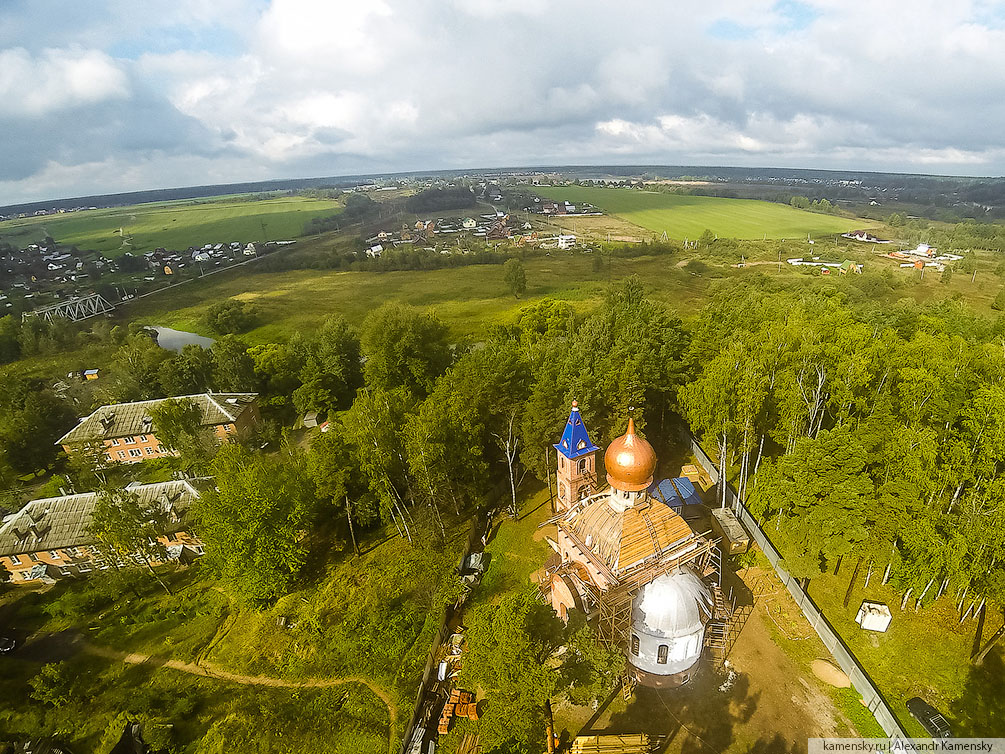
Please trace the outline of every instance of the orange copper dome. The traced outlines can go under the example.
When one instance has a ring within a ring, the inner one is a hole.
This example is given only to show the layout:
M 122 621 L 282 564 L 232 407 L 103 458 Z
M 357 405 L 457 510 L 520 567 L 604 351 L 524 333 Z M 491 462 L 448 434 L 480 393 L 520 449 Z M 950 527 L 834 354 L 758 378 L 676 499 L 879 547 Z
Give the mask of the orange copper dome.
M 652 483 L 657 461 L 655 452 L 649 442 L 635 433 L 634 419 L 630 417 L 626 433 L 612 442 L 607 449 L 605 455 L 605 465 L 609 484 L 616 489 L 624 491 L 638 491 L 647 489 Z

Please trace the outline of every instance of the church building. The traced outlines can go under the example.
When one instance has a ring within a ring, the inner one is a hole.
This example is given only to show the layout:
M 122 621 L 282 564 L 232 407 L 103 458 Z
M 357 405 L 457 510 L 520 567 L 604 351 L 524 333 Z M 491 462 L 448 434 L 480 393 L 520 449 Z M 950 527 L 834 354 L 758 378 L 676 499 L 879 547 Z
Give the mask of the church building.
M 654 495 L 657 458 L 652 445 L 636 432 L 634 419 L 629 418 L 626 432 L 611 443 L 604 454 L 605 485 L 599 484 L 597 462 L 600 448 L 592 442 L 575 401 L 561 440 L 554 446 L 558 452 L 556 517 L 557 533 L 552 545 L 558 555 L 551 560 L 546 585 L 551 605 L 564 621 L 573 609 L 598 622 L 602 639 L 625 646 L 633 679 L 650 686 L 674 686 L 686 682 L 702 651 L 704 626 L 713 616 L 713 582 L 719 573 L 714 542 L 702 534 L 697 534 L 672 507 Z

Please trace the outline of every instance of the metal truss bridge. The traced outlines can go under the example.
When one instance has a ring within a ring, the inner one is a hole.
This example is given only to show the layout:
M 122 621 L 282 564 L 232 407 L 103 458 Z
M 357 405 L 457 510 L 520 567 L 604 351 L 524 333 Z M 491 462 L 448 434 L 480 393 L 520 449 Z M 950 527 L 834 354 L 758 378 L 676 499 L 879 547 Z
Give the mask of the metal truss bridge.
M 29 312 L 25 312 L 22 316 L 23 320 L 38 317 L 50 322 L 57 317 L 64 318 L 74 322 L 81 321 L 98 315 L 110 313 L 114 308 L 104 297 L 96 293 L 88 296 L 63 301 Z

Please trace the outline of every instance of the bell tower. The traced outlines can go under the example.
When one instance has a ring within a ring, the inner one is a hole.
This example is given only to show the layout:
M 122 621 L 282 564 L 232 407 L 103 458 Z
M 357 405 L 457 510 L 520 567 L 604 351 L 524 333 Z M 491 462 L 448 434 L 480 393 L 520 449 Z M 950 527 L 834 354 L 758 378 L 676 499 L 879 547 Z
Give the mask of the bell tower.
M 573 400 L 570 416 L 559 443 L 554 445 L 557 451 L 558 465 L 556 473 L 558 489 L 556 512 L 561 513 L 572 507 L 578 502 L 597 491 L 597 469 L 596 464 L 598 447 L 593 444 L 582 421 L 577 402 Z

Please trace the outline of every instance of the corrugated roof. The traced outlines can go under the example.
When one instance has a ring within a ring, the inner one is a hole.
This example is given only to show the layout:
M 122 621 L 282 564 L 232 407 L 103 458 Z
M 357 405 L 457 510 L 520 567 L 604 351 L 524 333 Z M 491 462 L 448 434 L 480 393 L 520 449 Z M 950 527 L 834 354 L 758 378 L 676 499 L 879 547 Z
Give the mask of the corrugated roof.
M 203 424 L 209 426 L 234 422 L 257 397 L 257 393 L 207 393 L 173 398 L 107 405 L 100 407 L 57 441 L 58 445 L 88 442 L 101 439 L 155 433 L 156 429 L 150 420 L 153 409 L 166 400 L 190 400 L 201 408 L 203 416 Z
M 88 532 L 92 512 L 98 499 L 97 491 L 29 501 L 19 512 L 7 518 L 0 528 L 0 556 L 66 548 L 94 544 L 96 539 Z M 189 481 L 178 480 L 153 484 L 129 486 L 128 491 L 137 495 L 144 505 L 162 504 L 166 510 L 172 510 L 181 519 L 199 493 Z

